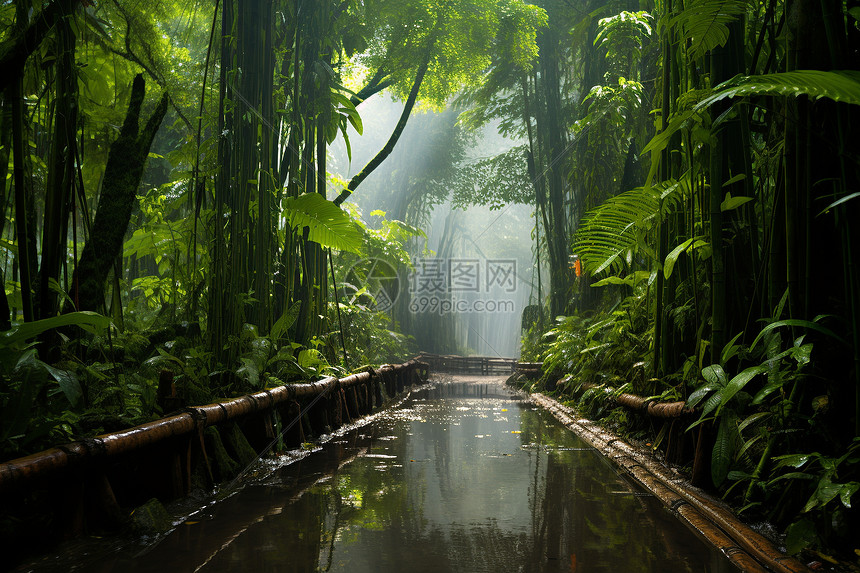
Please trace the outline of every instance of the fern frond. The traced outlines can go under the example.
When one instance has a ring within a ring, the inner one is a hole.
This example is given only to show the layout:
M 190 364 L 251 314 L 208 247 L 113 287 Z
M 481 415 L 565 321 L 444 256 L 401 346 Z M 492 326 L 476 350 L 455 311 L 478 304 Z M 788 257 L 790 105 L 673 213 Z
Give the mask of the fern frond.
M 655 135 L 642 152 L 660 153 L 668 143 L 675 132 L 686 127 L 690 121 L 694 120 L 696 115 L 718 101 L 728 98 L 747 96 L 791 96 L 798 97 L 804 95 L 812 99 L 825 98 L 844 103 L 860 105 L 860 72 L 852 70 L 822 71 L 817 70 L 796 70 L 798 71 L 748 76 L 738 75 L 720 84 L 713 89 L 711 94 L 705 97 L 691 109 L 677 114 L 671 118 L 668 126 L 661 132 Z M 702 95 L 698 91 L 695 96 Z
M 325 247 L 360 254 L 363 241 L 362 234 L 356 225 L 344 211 L 332 202 L 325 199 L 320 193 L 308 193 L 292 198 L 287 198 L 284 202 L 284 213 L 290 226 L 294 229 L 309 227 L 308 239 Z
M 691 191 L 689 170 L 678 180 L 666 180 L 652 187 L 637 187 L 609 199 L 599 206 L 585 214 L 574 236 L 573 251 L 578 254 L 586 272 L 595 276 L 607 268 L 616 273 L 622 270 L 626 262 L 627 254 L 640 250 L 649 254 L 650 250 L 643 242 L 644 233 L 666 217 L 673 206 Z
M 722 99 L 743 96 L 760 95 L 783 96 L 798 96 L 805 95 L 812 99 L 825 98 L 849 104 L 860 105 L 860 72 L 852 70 L 829 71 L 809 70 L 798 70 L 798 71 L 748 76 L 738 75 L 718 85 L 713 94 L 703 99 L 696 107 L 700 109 L 707 107 Z
M 660 194 L 656 188 L 637 187 L 609 199 L 601 205 L 585 214 L 574 238 L 573 251 L 578 254 L 587 273 L 596 274 L 607 268 L 617 273 L 624 267 L 625 254 L 636 247 L 638 240 L 637 232 L 649 225 L 659 211 L 660 203 Z
M 728 40 L 729 34 L 728 25 L 745 12 L 749 4 L 749 0 L 690 0 L 682 11 L 670 19 L 669 24 L 670 29 L 674 28 L 679 36 L 690 40 L 689 54 L 692 59 L 700 58 L 707 52 L 719 46 L 724 46 Z

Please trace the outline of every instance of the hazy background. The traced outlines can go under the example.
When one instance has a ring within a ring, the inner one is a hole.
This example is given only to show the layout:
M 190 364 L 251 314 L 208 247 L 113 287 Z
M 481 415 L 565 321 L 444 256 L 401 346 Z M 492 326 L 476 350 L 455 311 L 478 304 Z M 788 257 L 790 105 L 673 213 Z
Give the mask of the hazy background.
M 531 233 L 534 227 L 532 206 L 513 203 L 496 210 L 483 206 L 454 208 L 451 191 L 458 182 L 458 167 L 475 160 L 499 154 L 522 142 L 501 136 L 493 124 L 476 133 L 467 132 L 457 124 L 458 112 L 449 108 L 441 112 L 414 111 L 392 154 L 361 184 L 349 200 L 358 206 L 366 223 L 374 225 L 370 212 L 377 209 L 386 211 L 388 219 L 397 219 L 422 228 L 427 233 L 427 240 L 415 241 L 410 249 L 414 260 L 423 256 L 429 258 L 478 260 L 480 265 L 480 292 L 452 293 L 458 300 L 466 300 L 470 309 L 479 298 L 486 305 L 513 303 L 513 312 L 464 312 L 447 314 L 413 313 L 401 299 L 394 315 L 402 331 L 415 337 L 421 350 L 442 353 L 455 352 L 490 356 L 519 357 L 521 315 L 524 307 L 537 297 Z M 404 106 L 381 93 L 358 106 L 364 125 L 363 135 L 358 135 L 350 126 L 351 163 L 342 137 L 331 147 L 330 171 L 348 182 L 386 144 Z M 515 259 L 517 277 L 515 289 L 487 288 L 486 260 Z

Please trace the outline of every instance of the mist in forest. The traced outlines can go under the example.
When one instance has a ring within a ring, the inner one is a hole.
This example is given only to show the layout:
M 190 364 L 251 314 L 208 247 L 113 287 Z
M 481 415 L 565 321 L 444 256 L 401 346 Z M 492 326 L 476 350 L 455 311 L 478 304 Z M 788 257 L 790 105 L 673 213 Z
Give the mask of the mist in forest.
M 359 208 L 365 222 L 373 227 L 375 218 L 368 215 L 381 209 L 388 220 L 398 220 L 423 229 L 427 238 L 414 238 L 409 247 L 414 269 L 403 269 L 402 291 L 391 313 L 399 328 L 416 339 L 419 349 L 429 352 L 511 357 L 519 357 L 521 316 L 524 307 L 538 298 L 532 247 L 533 207 L 513 203 L 492 209 L 482 205 L 470 205 L 462 190 L 470 187 L 462 168 L 472 162 L 502 153 L 521 143 L 499 135 L 496 125 L 488 125 L 475 134 L 458 125 L 458 111 L 448 108 L 440 112 L 429 110 L 413 113 L 392 155 L 364 181 L 350 200 Z M 362 136 L 350 129 L 351 162 L 342 138 L 331 147 L 330 172 L 347 181 L 384 146 L 402 110 L 402 104 L 382 94 L 358 106 L 365 127 Z

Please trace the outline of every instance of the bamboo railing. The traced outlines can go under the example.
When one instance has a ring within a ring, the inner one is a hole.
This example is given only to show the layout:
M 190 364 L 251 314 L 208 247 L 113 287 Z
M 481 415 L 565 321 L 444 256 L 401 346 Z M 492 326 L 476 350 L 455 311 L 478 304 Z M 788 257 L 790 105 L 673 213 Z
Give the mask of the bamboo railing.
M 167 501 L 187 495 L 196 487 L 211 487 L 232 477 L 280 438 L 284 446 L 297 447 L 305 441 L 307 433 L 319 436 L 370 413 L 403 390 L 428 379 L 428 364 L 415 359 L 398 365 L 387 365 L 341 378 L 327 378 L 313 382 L 286 385 L 206 405 L 186 408 L 176 414 L 134 427 L 66 444 L 24 457 L 0 463 L 0 513 L 26 522 L 34 503 L 53 511 L 51 531 L 44 531 L 43 540 L 74 537 L 95 526 L 100 528 L 116 526 L 128 513 L 120 508 L 134 507 L 153 497 Z M 225 449 L 221 434 L 230 440 L 231 452 Z
M 421 353 L 419 359 L 427 364 L 432 371 L 457 374 L 467 374 L 487 376 L 492 375 L 508 375 L 514 372 L 518 361 L 512 358 L 494 357 L 444 355 Z

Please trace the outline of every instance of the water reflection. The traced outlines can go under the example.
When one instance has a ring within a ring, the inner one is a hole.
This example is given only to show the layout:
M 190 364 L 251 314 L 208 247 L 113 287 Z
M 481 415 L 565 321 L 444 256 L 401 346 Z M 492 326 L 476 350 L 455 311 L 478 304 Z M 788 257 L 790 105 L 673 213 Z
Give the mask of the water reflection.
M 149 552 L 136 557 L 116 555 L 90 568 L 96 571 L 215 571 L 304 572 L 318 571 L 499 572 L 600 572 L 604 571 L 717 572 L 735 570 L 719 554 L 702 543 L 652 500 L 618 476 L 607 462 L 541 410 L 534 408 L 501 384 L 444 384 L 415 394 L 401 409 L 381 417 L 377 422 L 331 442 L 325 449 L 283 468 L 262 483 L 247 488 L 175 532 Z

